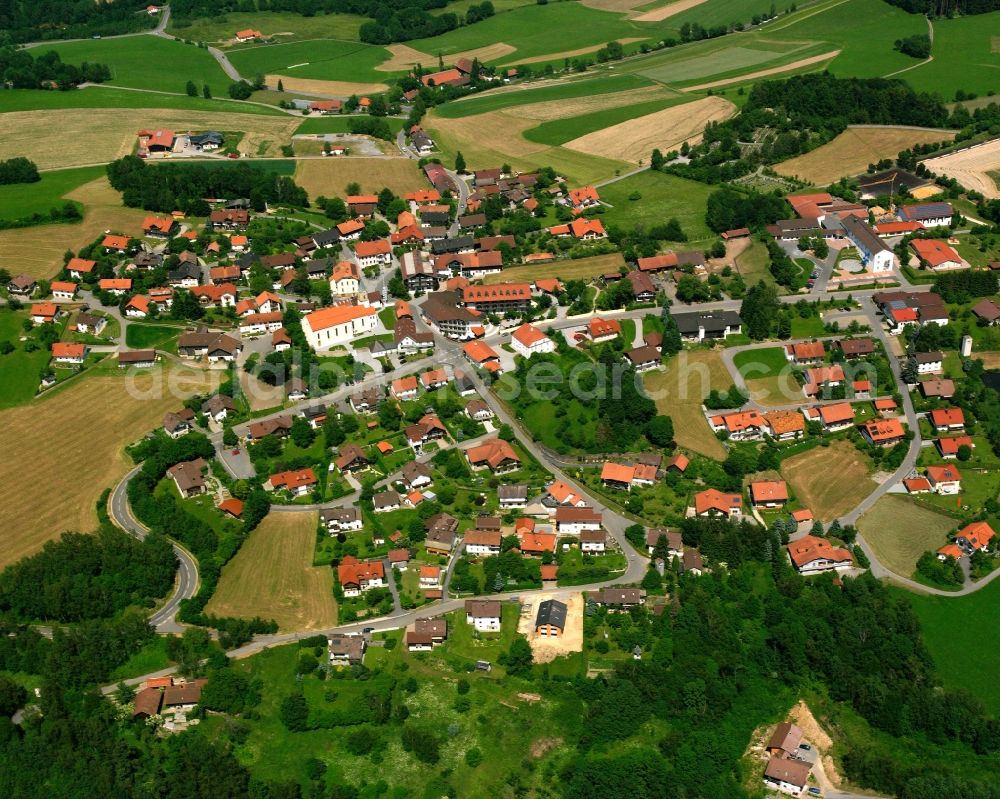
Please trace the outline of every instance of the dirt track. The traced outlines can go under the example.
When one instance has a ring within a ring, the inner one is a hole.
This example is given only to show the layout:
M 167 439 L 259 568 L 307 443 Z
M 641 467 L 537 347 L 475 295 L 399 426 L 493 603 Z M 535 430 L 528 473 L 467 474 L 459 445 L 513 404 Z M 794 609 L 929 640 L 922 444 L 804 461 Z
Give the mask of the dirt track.
M 719 97 L 708 97 L 691 103 L 666 109 L 615 125 L 583 136 L 568 142 L 564 146 L 568 148 L 593 155 L 638 163 L 648 159 L 653 149 L 658 148 L 665 152 L 678 146 L 684 142 L 695 143 L 700 140 L 705 126 L 708 122 L 730 118 L 736 111 L 736 107 L 729 101 Z
M 957 180 L 968 189 L 979 191 L 988 199 L 1000 199 L 1000 189 L 997 184 L 987 172 L 1000 170 L 1000 137 L 965 150 L 931 159 L 924 162 L 927 167 L 936 173 L 946 175 Z

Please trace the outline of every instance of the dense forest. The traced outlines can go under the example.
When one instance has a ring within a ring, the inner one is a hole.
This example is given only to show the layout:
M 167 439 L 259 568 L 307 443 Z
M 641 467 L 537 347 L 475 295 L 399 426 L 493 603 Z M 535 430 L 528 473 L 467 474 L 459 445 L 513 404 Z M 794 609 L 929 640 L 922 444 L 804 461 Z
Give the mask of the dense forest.
M 15 89 L 34 89 L 54 86 L 62 90 L 71 89 L 83 82 L 101 83 L 110 79 L 111 75 L 109 67 L 105 64 L 84 62 L 78 66 L 62 62 L 58 52 L 48 51 L 36 57 L 29 51 L 7 46 L 0 48 L 0 85 L 7 85 Z
M 203 198 L 249 198 L 252 209 L 263 212 L 269 202 L 302 207 L 308 205 L 308 195 L 291 177 L 279 175 L 260 166 L 243 163 L 231 164 L 178 164 L 151 165 L 136 156 L 126 156 L 107 165 L 109 180 L 113 188 L 121 192 L 124 205 L 153 211 L 168 212 L 179 209 L 190 215 L 203 216 L 208 215 L 210 208 Z
M 39 40 L 88 37 L 92 35 L 113 35 L 133 32 L 155 27 L 158 18 L 144 13 L 149 0 L 120 0 L 104 3 L 78 2 L 74 0 L 48 0 L 42 4 L 28 0 L 0 0 L 0 44 L 21 43 Z
M 494 15 L 494 8 L 490 0 L 469 7 L 463 16 L 450 12 L 432 15 L 431 11 L 446 8 L 449 0 L 255 0 L 229 0 L 219 3 L 208 0 L 180 0 L 170 5 L 181 27 L 184 20 L 205 17 L 215 17 L 227 11 L 239 12 L 269 11 L 298 13 L 308 17 L 336 13 L 354 14 L 370 18 L 368 22 L 362 24 L 359 31 L 359 40 L 374 44 L 385 44 L 439 35 L 465 24 L 473 24 Z
M 940 17 L 950 17 L 956 14 L 982 14 L 1000 9 L 1000 0 L 885 0 L 891 5 L 897 6 L 908 12 Z

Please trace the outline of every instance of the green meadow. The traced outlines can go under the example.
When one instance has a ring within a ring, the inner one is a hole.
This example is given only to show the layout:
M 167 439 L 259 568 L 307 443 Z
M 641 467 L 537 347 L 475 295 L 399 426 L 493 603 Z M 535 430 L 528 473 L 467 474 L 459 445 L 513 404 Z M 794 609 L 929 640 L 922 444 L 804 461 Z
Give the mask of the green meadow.
M 677 218 L 690 241 L 695 242 L 710 239 L 713 235 L 705 223 L 705 214 L 708 196 L 714 190 L 711 186 L 671 175 L 653 172 L 647 170 L 599 188 L 601 199 L 614 206 L 601 217 L 605 224 L 614 224 L 629 229 L 639 225 L 647 227 L 660 224 L 671 218 Z M 628 199 L 637 194 L 641 198 L 636 200 Z
M 266 36 L 275 36 L 278 42 L 299 39 L 330 38 L 357 41 L 359 28 L 368 18 L 351 14 L 318 14 L 309 17 L 289 12 L 260 11 L 251 13 L 233 12 L 220 13 L 210 18 L 201 18 L 188 21 L 171 18 L 169 30 L 174 36 L 191 41 L 215 43 L 235 42 L 235 33 L 240 30 L 251 29 L 260 31 Z
M 315 134 L 348 133 L 350 116 L 317 116 L 306 119 L 296 130 L 295 134 Z M 385 119 L 393 133 L 398 132 L 403 126 L 406 120 L 395 117 L 389 117 Z
M 30 184 L 13 184 L 0 186 L 0 219 L 7 220 L 24 218 L 36 213 L 44 214 L 56 206 L 60 206 L 66 201 L 62 199 L 65 195 L 82 185 L 103 176 L 105 172 L 104 166 L 92 166 L 41 173 L 43 178 L 38 182 Z
M 111 84 L 158 91 L 184 92 L 187 81 L 192 80 L 200 87 L 208 83 L 214 96 L 224 96 L 230 81 L 216 61 L 205 49 L 156 36 L 132 36 L 130 37 L 57 43 L 38 48 L 38 52 L 56 50 L 63 61 L 71 63 L 92 62 L 105 63 L 110 67 L 112 74 Z
M 388 73 L 376 72 L 375 67 L 392 57 L 389 51 L 381 47 L 354 42 L 330 39 L 317 39 L 269 45 L 252 45 L 229 51 L 229 59 L 244 77 L 251 77 L 258 73 L 288 75 L 296 78 L 361 82 L 380 82 L 386 78 Z
M 41 372 L 50 359 L 48 348 L 40 347 L 31 353 L 24 350 L 25 343 L 18 340 L 24 334 L 22 324 L 28 317 L 28 311 L 13 312 L 5 309 L 0 311 L 0 342 L 9 342 L 14 345 L 14 351 L 5 355 L 0 355 L 0 408 L 8 408 L 30 401 L 35 394 L 40 382 Z
M 225 99 L 206 99 L 189 97 L 184 94 L 164 94 L 103 86 L 90 86 L 86 88 L 70 91 L 26 90 L 0 91 L 0 112 L 51 110 L 74 108 L 140 108 L 245 113 L 267 115 L 281 115 L 281 111 L 275 108 Z
M 523 133 L 524 138 L 536 142 L 553 145 L 559 145 L 583 135 L 626 121 L 657 112 L 666 108 L 699 99 L 698 95 L 685 95 L 679 94 L 675 96 L 665 96 L 651 101 L 618 107 L 567 118 L 548 121 L 528 130 Z

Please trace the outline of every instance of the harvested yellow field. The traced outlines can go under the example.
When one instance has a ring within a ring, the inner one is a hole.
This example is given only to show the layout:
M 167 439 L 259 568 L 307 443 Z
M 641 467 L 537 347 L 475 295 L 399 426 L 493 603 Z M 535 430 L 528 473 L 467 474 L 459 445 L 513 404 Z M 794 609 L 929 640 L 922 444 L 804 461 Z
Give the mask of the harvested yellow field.
M 0 117 L 0 159 L 23 155 L 34 161 L 40 169 L 61 168 L 108 162 L 132 152 L 136 142 L 136 131 L 142 128 L 163 128 L 181 131 L 213 130 L 240 131 L 261 136 L 275 142 L 275 151 L 288 140 L 300 121 L 292 117 L 276 117 L 253 114 L 194 112 L 167 109 L 117 109 L 112 113 L 88 113 L 69 109 L 4 113 Z
M 245 618 L 261 617 L 275 619 L 281 631 L 323 629 L 336 625 L 336 605 L 333 595 L 333 574 L 330 566 L 316 567 L 312 565 L 318 516 L 316 512 L 282 512 L 272 511 L 249 536 L 237 554 L 223 569 L 216 591 L 206 607 L 206 612 L 216 615 Z
M 392 72 L 409 71 L 415 63 L 421 65 L 427 70 L 437 69 L 438 61 L 437 55 L 425 53 L 403 44 L 393 44 L 384 47 L 392 53 L 392 57 L 376 67 L 377 71 Z M 478 59 L 482 62 L 494 61 L 516 52 L 516 48 L 503 42 L 468 50 L 452 53 L 447 53 L 449 62 L 453 62 L 459 58 Z
M 132 465 L 122 449 L 161 423 L 165 412 L 180 407 L 184 398 L 207 388 L 206 377 L 200 370 L 171 368 L 138 375 L 133 384 L 138 391 L 130 392 L 126 376 L 85 376 L 46 398 L 0 412 L 0 477 L 6 493 L 0 505 L 0 568 L 39 550 L 45 542 L 57 537 L 64 531 L 90 532 L 97 527 L 95 503 L 104 489 L 113 487 Z M 152 389 L 167 373 L 176 376 L 179 394 Z
M 17 264 L 17 271 L 38 278 L 50 278 L 61 269 L 65 252 L 89 243 L 107 229 L 140 235 L 142 220 L 146 214 L 140 209 L 125 208 L 121 203 L 120 194 L 111 188 L 105 177 L 82 186 L 65 196 L 83 204 L 85 208 L 83 222 L 71 224 L 55 224 L 0 231 L 0 263 Z
M 376 193 L 386 186 L 398 195 L 408 192 L 426 188 L 426 183 L 414 160 L 401 157 L 395 158 L 352 158 L 335 159 L 308 159 L 299 161 L 294 180 L 307 191 L 310 197 L 343 195 L 348 184 L 357 181 L 363 193 Z
M 386 91 L 390 87 L 381 83 L 368 83 L 344 81 L 335 81 L 290 77 L 286 75 L 266 75 L 266 81 L 269 86 L 276 86 L 280 80 L 285 91 L 319 95 L 346 96 L 354 94 L 362 95 Z
M 623 160 L 635 163 L 648 160 L 653 149 L 658 148 L 665 151 L 678 147 L 684 142 L 694 143 L 700 141 L 705 125 L 709 122 L 727 119 L 737 112 L 736 106 L 728 100 L 718 97 L 707 97 L 695 102 L 670 108 L 617 124 L 570 141 L 565 144 L 567 148 L 598 156 Z
M 683 90 L 688 92 L 699 91 L 736 84 L 742 83 L 815 65 L 833 60 L 841 51 L 836 50 L 815 56 L 801 59 L 789 64 L 761 70 L 731 78 L 723 79 L 684 88 Z
M 875 489 L 876 483 L 869 475 L 870 461 L 848 441 L 838 439 L 828 447 L 819 446 L 782 461 L 781 472 L 794 490 L 800 505 L 811 510 L 817 520 L 828 523 L 850 511 Z
M 724 391 L 732 385 L 732 380 L 719 353 L 714 350 L 684 350 L 670 360 L 663 371 L 657 370 L 644 373 L 644 388 L 655 402 L 659 413 L 672 416 L 675 427 L 675 438 L 680 447 L 720 460 L 726 458 L 726 451 L 709 426 L 702 409 L 702 401 L 713 389 Z
M 488 275 L 482 280 L 486 284 L 506 282 L 531 281 L 544 278 L 558 278 L 563 281 L 574 280 L 588 280 L 609 272 L 616 272 L 626 265 L 622 253 L 610 253 L 602 255 L 570 260 L 558 260 L 550 263 L 528 264 L 505 269 L 500 273 Z
M 968 189 L 980 191 L 987 199 L 1000 198 L 1000 189 L 989 173 L 1000 169 L 1000 139 L 994 139 L 962 151 L 930 159 L 923 163 L 935 173 L 946 175 L 957 180 Z
M 706 0 L 676 0 L 664 6 L 644 13 L 638 16 L 633 17 L 633 20 L 639 22 L 658 22 L 688 10 L 702 4 Z
M 888 158 L 894 159 L 899 152 L 914 145 L 952 139 L 955 133 L 935 129 L 852 126 L 826 144 L 808 153 L 777 164 L 774 169 L 780 174 L 801 179 L 819 185 L 827 185 L 844 176 L 852 176 L 865 172 L 869 164 Z

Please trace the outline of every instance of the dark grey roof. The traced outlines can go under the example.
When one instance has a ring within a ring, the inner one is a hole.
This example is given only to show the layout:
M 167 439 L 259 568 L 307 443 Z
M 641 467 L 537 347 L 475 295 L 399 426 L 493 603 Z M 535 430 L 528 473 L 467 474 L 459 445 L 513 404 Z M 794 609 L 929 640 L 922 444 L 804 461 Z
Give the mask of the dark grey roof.
M 328 230 L 313 234 L 312 239 L 317 247 L 321 247 L 336 243 L 340 241 L 340 234 L 334 227 Z
M 475 247 L 475 239 L 471 236 L 460 236 L 458 237 L 432 242 L 431 249 L 433 254 L 440 254 L 458 252 L 465 249 L 471 249 Z
M 854 216 L 848 216 L 843 221 L 843 226 L 848 236 L 860 247 L 872 255 L 884 251 L 891 251 L 886 244 L 867 223 Z
M 904 206 L 899 211 L 900 215 L 903 219 L 917 221 L 942 217 L 949 217 L 953 215 L 953 209 L 951 204 L 942 202 L 925 204 Z
M 565 628 L 567 609 L 567 605 L 554 599 L 550 599 L 540 603 L 537 614 L 535 626 L 550 625 L 561 629 Z
M 215 131 L 208 131 L 203 133 L 190 135 L 189 140 L 191 144 L 202 146 L 209 143 L 220 145 L 224 142 L 224 135 Z
M 708 332 L 722 332 L 728 327 L 738 327 L 742 325 L 742 321 L 738 313 L 734 311 L 724 311 L 708 312 L 692 311 L 694 312 L 672 313 L 679 330 L 683 334 L 697 333 L 700 328 L 704 328 Z
M 201 271 L 200 267 L 190 263 L 182 263 L 176 268 L 168 273 L 168 280 L 173 281 L 180 281 L 189 278 L 199 280 L 201 279 Z
M 942 362 L 944 355 L 940 352 L 927 352 L 925 353 L 917 353 L 913 356 L 916 363 L 919 364 L 933 363 Z

